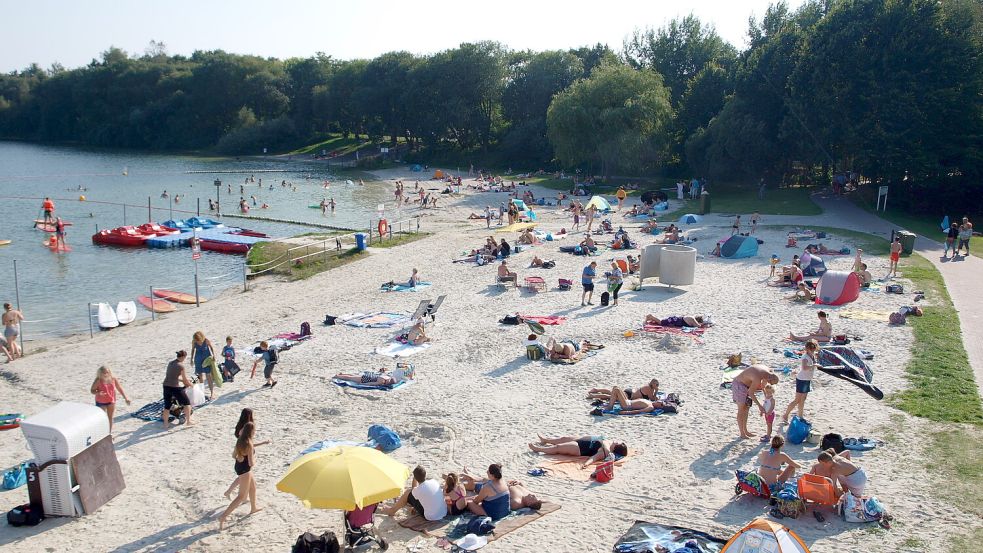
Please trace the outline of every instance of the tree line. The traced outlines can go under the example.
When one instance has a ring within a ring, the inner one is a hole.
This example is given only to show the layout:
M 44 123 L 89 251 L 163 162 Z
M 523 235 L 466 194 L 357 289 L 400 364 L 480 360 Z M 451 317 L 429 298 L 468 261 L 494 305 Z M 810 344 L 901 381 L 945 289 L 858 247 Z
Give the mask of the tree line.
M 691 15 L 632 33 L 616 51 L 605 45 L 542 52 L 514 51 L 496 42 L 469 43 L 427 56 L 392 51 L 370 60 L 338 60 L 324 54 L 283 60 L 201 50 L 188 57 L 168 54 L 159 43 L 137 57 L 112 47 L 87 66 L 75 69 L 32 67 L 0 76 L 0 137 L 156 150 L 209 150 L 249 155 L 339 133 L 405 145 L 419 156 L 454 156 L 461 160 L 497 160 L 511 166 L 580 168 L 598 174 L 698 175 L 723 180 L 765 180 L 770 183 L 826 182 L 835 171 L 854 171 L 870 181 L 900 185 L 902 203 L 916 205 L 930 195 L 940 201 L 983 203 L 983 6 L 976 0 L 810 0 L 793 11 L 782 1 L 770 6 L 762 18 L 749 20 L 747 48 L 739 50 L 721 38 L 712 26 Z

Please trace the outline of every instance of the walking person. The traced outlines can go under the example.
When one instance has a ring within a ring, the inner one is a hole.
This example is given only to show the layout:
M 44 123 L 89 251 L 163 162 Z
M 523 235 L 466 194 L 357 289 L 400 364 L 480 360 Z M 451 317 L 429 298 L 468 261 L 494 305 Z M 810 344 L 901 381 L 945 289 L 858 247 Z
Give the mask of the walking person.
M 249 422 L 243 426 L 233 451 L 234 465 L 234 470 L 237 476 L 239 492 L 219 518 L 219 530 L 223 530 L 228 516 L 238 507 L 248 500 L 250 504 L 250 515 L 262 510 L 257 506 L 255 481 L 252 470 L 255 465 L 255 446 L 253 442 L 255 427 L 254 423 Z
M 795 387 L 796 393 L 794 398 L 788 405 L 783 416 L 783 422 L 787 423 L 792 410 L 797 408 L 799 418 L 804 418 L 804 405 L 807 397 L 811 389 L 811 383 L 814 376 L 819 348 L 818 343 L 815 339 L 809 339 L 805 345 L 805 351 L 801 358 L 800 367 L 795 376 Z
M 234 430 L 234 438 L 239 439 L 242 434 L 246 424 L 253 424 L 255 429 L 254 413 L 251 408 L 243 408 L 241 411 L 240 416 Z M 231 495 L 238 486 L 239 484 L 238 474 L 224 494 L 226 499 L 231 499 Z M 271 444 L 273 440 L 264 440 L 266 441 L 254 443 L 254 447 Z
M 223 365 L 223 379 L 230 382 L 234 381 L 235 375 L 239 373 L 241 369 L 235 361 L 236 356 L 236 352 L 233 344 L 233 340 L 232 336 L 227 336 L 226 341 L 226 345 L 223 347 L 222 354 L 224 360 Z
M 581 305 L 585 307 L 585 298 L 587 305 L 593 305 L 592 301 L 591 301 L 594 288 L 593 280 L 596 276 L 597 261 L 593 261 L 583 269 L 582 276 L 582 283 L 583 289 L 581 301 Z
M 195 374 L 199 381 L 207 380 L 209 388 L 209 394 L 208 399 L 214 398 L 214 382 L 212 374 L 212 368 L 216 362 L 217 356 L 210 340 L 205 337 L 201 330 L 194 332 L 192 344 L 193 359 Z
M 970 256 L 970 243 L 973 233 L 973 226 L 967 217 L 963 217 L 961 227 L 960 225 L 958 235 L 959 241 L 955 251 L 958 253 L 958 251 L 965 247 L 965 256 Z
M 18 357 L 22 357 L 23 353 L 18 342 L 20 330 L 20 324 L 24 319 L 23 314 L 18 310 L 13 308 L 10 303 L 4 303 L 4 312 L 1 318 L 4 326 L 4 334 L 10 354 L 10 361 Z
M 756 210 L 751 216 L 751 226 L 750 235 L 754 235 L 756 233 L 756 229 L 761 219 L 760 215 Z
M 618 211 L 622 211 L 621 210 L 623 206 L 623 203 L 627 196 L 627 192 L 625 190 L 624 186 L 620 186 L 616 192 L 615 196 L 618 202 Z
M 944 249 L 943 258 L 946 258 L 950 249 L 952 250 L 954 259 L 958 254 L 956 241 L 960 234 L 960 224 L 953 222 L 950 226 L 946 233 L 946 239 Z
M 491 210 L 490 206 L 486 205 L 485 212 L 486 225 L 486 229 L 490 229 L 491 221 L 492 217 L 491 214 Z
M 732 235 L 735 235 L 740 233 L 741 220 L 741 216 L 737 215 L 734 222 L 732 226 Z
M 618 306 L 618 295 L 619 291 L 623 285 L 624 277 L 624 273 L 616 262 L 612 262 L 611 265 L 612 270 L 608 275 L 608 290 L 611 295 L 612 302 L 612 306 Z
M 256 369 L 260 361 L 264 361 L 264 370 L 263 372 L 266 382 L 263 387 L 273 388 L 278 382 L 272 379 L 272 374 L 276 364 L 278 363 L 278 354 L 277 350 L 269 345 L 267 341 L 260 342 L 260 349 L 261 357 L 256 360 L 252 367 L 250 379 L 254 377 Z
M 162 415 L 163 425 L 165 430 L 169 427 L 170 409 L 171 405 L 176 402 L 182 407 L 185 420 L 185 426 L 192 426 L 192 408 L 186 390 L 192 386 L 183 364 L 187 356 L 187 351 L 182 350 L 175 353 L 176 358 L 168 363 L 163 384 L 163 410 Z
M 581 210 L 579 201 L 574 201 L 572 209 L 573 211 L 573 225 L 572 230 L 579 230 L 580 226 Z
M 890 264 L 889 275 L 897 276 L 897 270 L 902 248 L 899 235 L 895 235 L 894 241 L 890 244 Z
M 109 432 L 112 433 L 117 391 L 121 394 L 128 405 L 132 404 L 130 400 L 119 382 L 107 366 L 101 366 L 97 371 L 95 379 L 90 388 L 90 392 L 95 396 L 95 405 L 106 412 L 109 422 Z

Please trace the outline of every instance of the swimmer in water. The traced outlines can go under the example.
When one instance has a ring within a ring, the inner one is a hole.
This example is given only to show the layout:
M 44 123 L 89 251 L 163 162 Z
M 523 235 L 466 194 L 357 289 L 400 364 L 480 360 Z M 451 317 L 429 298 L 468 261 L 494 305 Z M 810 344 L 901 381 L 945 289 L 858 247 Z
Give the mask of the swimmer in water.
M 336 203 L 333 197 L 330 200 L 329 204 L 332 214 L 335 212 Z

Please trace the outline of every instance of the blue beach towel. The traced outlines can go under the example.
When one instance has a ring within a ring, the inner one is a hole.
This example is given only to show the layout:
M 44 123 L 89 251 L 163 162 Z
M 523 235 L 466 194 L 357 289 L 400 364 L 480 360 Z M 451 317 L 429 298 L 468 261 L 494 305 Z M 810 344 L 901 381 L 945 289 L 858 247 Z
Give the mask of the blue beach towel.
M 382 291 L 393 292 L 415 292 L 422 288 L 431 286 L 431 283 L 427 282 L 418 282 L 415 287 L 411 287 L 406 284 L 398 284 L 391 286 L 387 284 L 382 285 L 381 288 Z

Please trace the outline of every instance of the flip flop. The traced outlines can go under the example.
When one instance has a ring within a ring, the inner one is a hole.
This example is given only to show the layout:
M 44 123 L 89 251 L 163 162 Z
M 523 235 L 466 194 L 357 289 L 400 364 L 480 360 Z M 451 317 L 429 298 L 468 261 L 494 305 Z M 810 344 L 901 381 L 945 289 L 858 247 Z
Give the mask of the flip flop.
M 544 476 L 547 474 L 547 470 L 542 468 L 535 468 L 533 469 L 529 469 L 527 472 L 528 475 L 536 477 Z
M 813 511 L 814 516 L 818 522 L 825 522 L 825 518 L 821 513 L 817 511 Z

